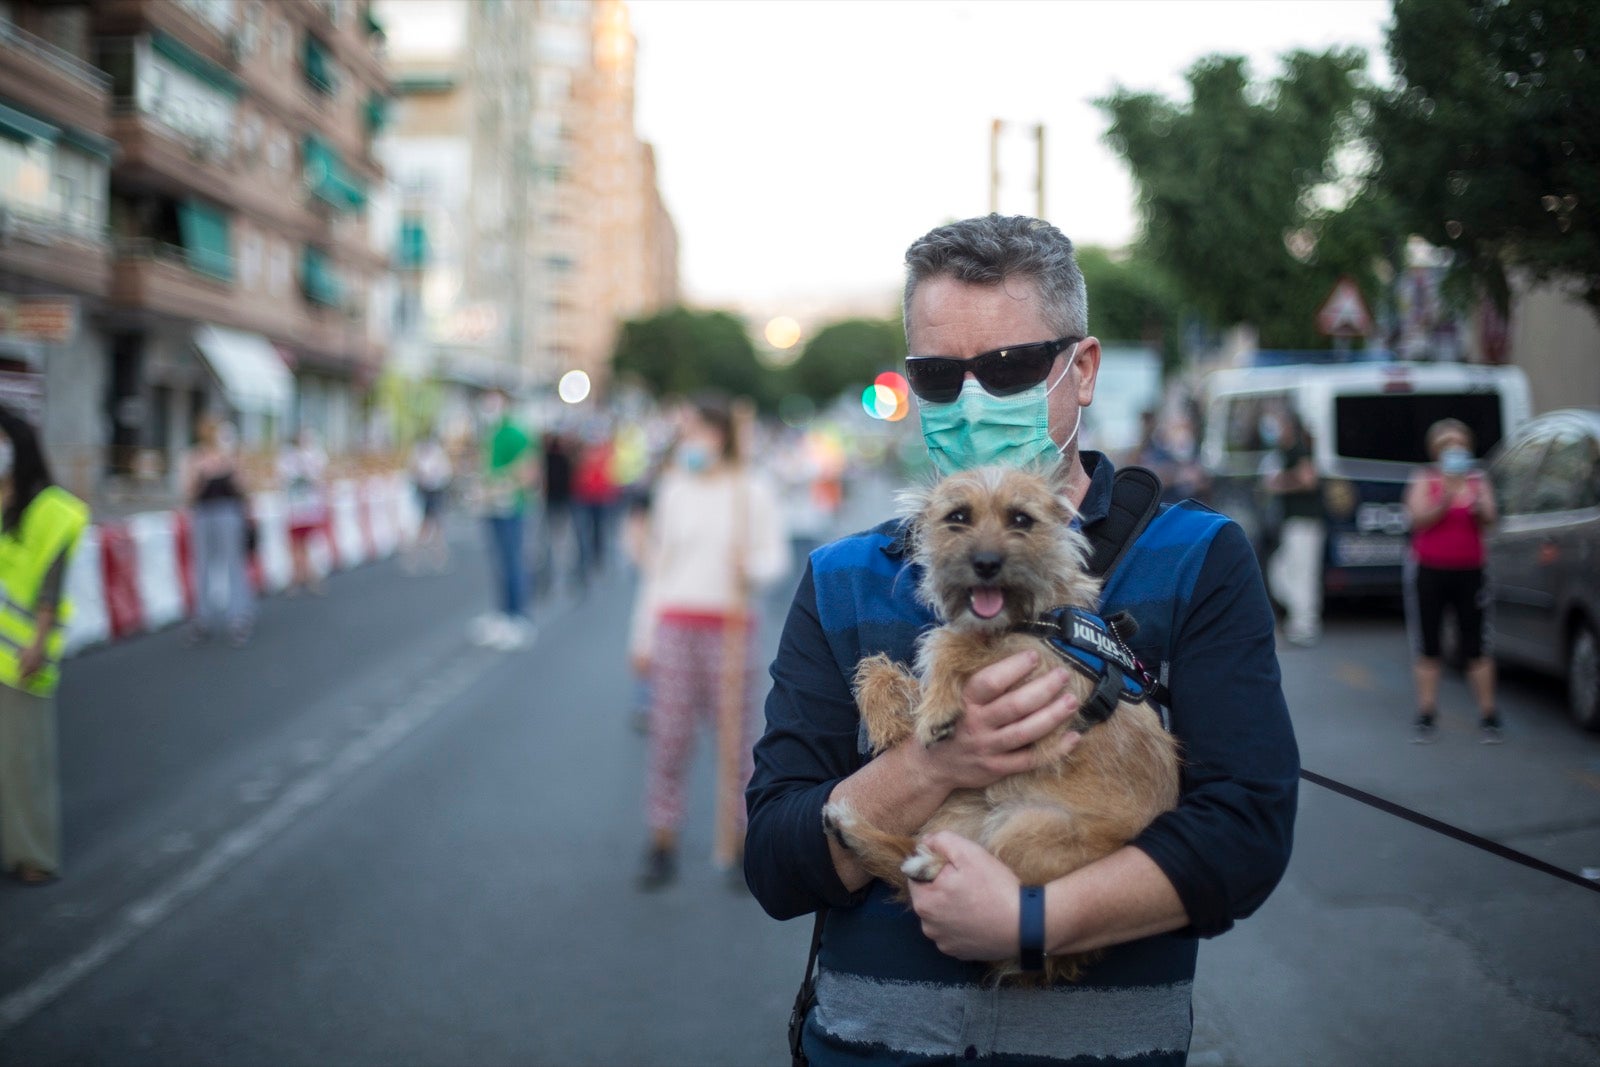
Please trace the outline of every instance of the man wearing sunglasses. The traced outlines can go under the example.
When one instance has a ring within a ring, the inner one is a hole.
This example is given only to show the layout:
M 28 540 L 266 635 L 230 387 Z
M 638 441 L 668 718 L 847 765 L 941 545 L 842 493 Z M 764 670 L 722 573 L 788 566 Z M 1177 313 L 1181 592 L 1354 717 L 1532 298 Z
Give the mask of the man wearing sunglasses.
M 781 919 L 825 909 L 814 1004 L 805 1015 L 802 1046 L 813 1064 L 967 1060 L 1037 1064 L 1093 1057 L 1108 1063 L 1182 1063 L 1188 1052 L 1197 939 L 1221 933 L 1262 904 L 1288 865 L 1299 760 L 1280 685 L 1271 612 L 1248 541 L 1235 523 L 1195 505 L 1163 506 L 1107 576 L 1101 614 L 1129 611 L 1138 624 L 1131 651 L 1171 689 L 1167 719 L 1184 750 L 1181 802 L 1124 849 L 1042 887 L 1026 887 L 981 846 L 946 832 L 928 841 L 950 861 L 931 883 L 913 884 L 908 908 L 824 833 L 820 812 L 829 799 L 845 800 L 876 827 L 914 833 L 954 789 L 983 787 L 1035 764 L 1030 748 L 1078 710 L 1060 669 L 1029 682 L 1033 652 L 998 662 L 969 680 L 957 733 L 926 748 L 913 739 L 871 759 L 849 687 L 856 663 L 877 651 L 910 663 L 918 635 L 935 622 L 914 596 L 919 576 L 894 521 L 813 552 L 782 637 L 748 799 L 747 881 L 767 912 Z M 910 246 L 904 308 L 912 385 L 930 458 L 941 473 L 987 464 L 1067 464 L 1064 494 L 1091 536 L 1112 511 L 1112 465 L 1105 456 L 1076 447 L 1082 412 L 1094 399 L 1101 349 L 1088 330 L 1086 294 L 1069 239 L 1043 220 L 993 216 L 940 226 Z M 1103 952 L 1080 981 L 1044 988 L 994 984 L 983 961 L 1047 953 Z

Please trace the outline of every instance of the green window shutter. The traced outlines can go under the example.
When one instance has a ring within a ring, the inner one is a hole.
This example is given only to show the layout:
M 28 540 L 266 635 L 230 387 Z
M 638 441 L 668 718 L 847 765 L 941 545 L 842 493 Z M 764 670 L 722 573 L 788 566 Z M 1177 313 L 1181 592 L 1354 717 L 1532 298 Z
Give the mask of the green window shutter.
M 386 127 L 388 123 L 388 101 L 380 94 L 374 93 L 369 95 L 365 110 L 366 123 L 369 133 L 376 134 Z
M 201 201 L 192 199 L 179 203 L 179 227 L 189 266 L 196 271 L 224 280 L 232 280 L 233 264 L 228 216 L 224 212 Z
M 366 32 L 370 35 L 384 36 L 384 30 L 381 23 L 377 18 L 374 9 L 374 4 L 369 2 L 363 7 L 363 19 Z
M 25 143 L 36 140 L 54 143 L 61 132 L 56 127 L 16 109 L 0 104 L 0 136 Z
M 317 197 L 338 210 L 361 210 L 367 202 L 367 191 L 363 183 L 353 176 L 332 146 L 314 134 L 308 134 L 303 143 L 303 178 L 308 189 Z
M 216 66 L 174 38 L 160 32 L 151 34 L 150 42 L 153 50 L 167 60 L 230 98 L 237 99 L 242 95 L 242 83 L 226 71 Z
M 407 270 L 421 270 L 427 265 L 429 254 L 425 224 L 421 218 L 410 217 L 402 220 L 398 250 L 398 267 Z
M 326 255 L 312 246 L 306 246 L 303 253 L 302 266 L 302 289 L 307 299 L 313 303 L 327 307 L 339 306 L 342 298 L 342 284 Z
M 304 72 L 306 80 L 313 88 L 326 95 L 333 95 L 337 90 L 337 79 L 334 73 L 332 63 L 325 48 L 315 37 L 308 34 L 305 38 L 303 53 Z

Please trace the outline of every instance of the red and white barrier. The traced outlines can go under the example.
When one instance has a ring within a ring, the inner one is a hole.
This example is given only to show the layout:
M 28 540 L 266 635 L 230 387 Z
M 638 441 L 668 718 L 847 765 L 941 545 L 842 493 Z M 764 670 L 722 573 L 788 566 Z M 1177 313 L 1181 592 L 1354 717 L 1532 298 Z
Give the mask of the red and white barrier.
M 68 654 L 90 646 L 164 628 L 194 615 L 198 594 L 190 517 L 180 511 L 162 511 L 91 525 L 81 537 L 66 574 L 66 592 L 74 608 L 64 631 Z M 307 547 L 312 567 L 321 575 L 392 555 L 415 538 L 421 516 L 408 480 L 400 476 L 338 481 L 331 486 L 328 528 L 313 534 Z M 292 563 L 286 502 L 278 492 L 253 494 L 249 510 L 256 529 L 256 549 L 251 562 L 252 578 L 263 595 L 281 591 L 291 583 Z

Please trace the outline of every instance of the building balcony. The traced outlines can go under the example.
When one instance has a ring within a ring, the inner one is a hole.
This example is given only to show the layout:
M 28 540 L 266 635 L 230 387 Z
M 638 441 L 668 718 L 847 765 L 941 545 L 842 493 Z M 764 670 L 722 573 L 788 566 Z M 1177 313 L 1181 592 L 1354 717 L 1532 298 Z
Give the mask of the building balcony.
M 169 0 L 96 0 L 93 6 L 94 31 L 97 36 L 134 36 L 154 30 L 166 32 L 218 67 L 231 69 L 235 61 L 226 35 L 189 7 Z
M 8 99 L 59 124 L 102 136 L 106 134 L 109 122 L 110 78 L 93 66 L 4 20 L 0 20 L 0 98 Z
M 186 319 L 228 325 L 245 325 L 238 312 L 238 296 L 232 283 L 196 267 L 196 258 L 183 248 L 146 238 L 120 239 L 116 245 L 110 292 L 111 303 L 122 309 L 150 312 Z
M 28 216 L 0 204 L 0 278 L 32 280 L 42 288 L 58 288 L 81 294 L 102 297 L 108 293 L 112 270 L 111 245 L 100 236 L 74 229 L 66 219 Z
M 209 141 L 179 133 L 146 115 L 124 108 L 111 121 L 111 136 L 120 144 L 121 152 L 114 175 L 117 182 L 180 196 L 197 193 L 220 203 L 235 205 L 241 200 L 237 177 L 225 166 L 231 148 L 225 142 Z

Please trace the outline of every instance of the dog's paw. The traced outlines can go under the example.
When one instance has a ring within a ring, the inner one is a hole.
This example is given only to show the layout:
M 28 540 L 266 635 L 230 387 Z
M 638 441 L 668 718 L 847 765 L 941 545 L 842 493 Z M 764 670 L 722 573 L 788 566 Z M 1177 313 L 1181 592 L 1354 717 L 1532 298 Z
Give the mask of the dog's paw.
M 901 870 L 909 879 L 924 883 L 933 881 L 944 867 L 946 861 L 924 845 L 919 844 L 915 852 L 902 863 Z
M 917 737 L 925 747 L 947 739 L 954 734 L 961 718 L 962 711 L 958 708 L 947 714 L 924 717 L 917 725 Z
M 832 802 L 824 806 L 822 813 L 824 832 L 843 848 L 849 850 L 851 846 L 846 833 L 857 824 L 857 817 L 849 805 L 838 802 Z

